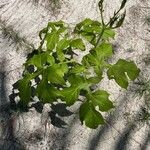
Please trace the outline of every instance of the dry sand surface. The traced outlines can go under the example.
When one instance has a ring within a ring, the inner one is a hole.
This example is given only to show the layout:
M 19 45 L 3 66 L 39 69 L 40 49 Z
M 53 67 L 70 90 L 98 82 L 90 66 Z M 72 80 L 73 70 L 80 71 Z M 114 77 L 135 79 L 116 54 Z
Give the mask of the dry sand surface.
M 45 104 L 42 114 L 38 112 L 33 108 L 27 112 L 22 114 L 18 113 L 12 115 L 8 112 L 7 105 L 9 101 L 9 96 L 12 91 L 12 86 L 21 76 L 23 70 L 22 66 L 28 53 L 35 47 L 37 47 L 39 42 L 38 33 L 43 27 L 45 27 L 48 21 L 62 20 L 73 26 L 85 18 L 99 19 L 99 12 L 97 6 L 97 0 L 13 0 L 0 0 L 0 106 L 0 137 L 0 150 L 20 150 L 24 149 L 29 150 L 150 150 L 150 146 L 149 141 L 150 137 L 149 122 L 140 120 L 144 114 L 144 110 L 148 108 L 147 104 L 150 99 L 147 95 L 140 96 L 139 93 L 142 87 L 139 83 L 150 80 L 150 0 L 128 0 L 126 8 L 127 12 L 125 21 L 123 26 L 116 31 L 117 33 L 116 37 L 113 42 L 114 48 L 114 55 L 111 61 L 114 63 L 120 58 L 124 58 L 128 60 L 134 60 L 135 62 L 141 70 L 141 72 L 138 80 L 130 84 L 128 90 L 121 89 L 114 81 L 110 81 L 106 78 L 98 87 L 104 89 L 111 93 L 111 98 L 114 102 L 116 108 L 106 115 L 107 120 L 107 124 L 95 130 L 92 130 L 82 126 L 78 118 L 78 104 L 76 104 L 72 107 L 65 110 L 66 116 L 60 117 L 56 117 L 52 123 L 48 113 L 51 108 Z M 120 4 L 120 0 L 106 0 L 105 9 L 106 11 L 105 16 L 106 20 Z M 65 107 L 62 105 L 57 105 L 58 109 Z M 54 117 L 53 112 L 51 112 L 51 118 Z M 71 111 L 75 113 L 68 117 L 71 112 Z

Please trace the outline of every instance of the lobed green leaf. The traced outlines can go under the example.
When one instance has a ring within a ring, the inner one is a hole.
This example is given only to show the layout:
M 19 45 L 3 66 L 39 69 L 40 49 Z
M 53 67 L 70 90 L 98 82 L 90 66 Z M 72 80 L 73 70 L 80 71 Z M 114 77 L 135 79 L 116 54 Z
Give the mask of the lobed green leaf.
M 52 51 L 55 47 L 57 42 L 58 42 L 59 38 L 59 36 L 58 32 L 51 32 L 53 33 L 48 33 L 46 37 L 47 44 L 45 45 L 47 45 L 47 49 L 48 51 Z
M 87 100 L 91 101 L 94 106 L 98 106 L 100 111 L 107 111 L 114 107 L 113 104 L 109 99 L 109 95 L 106 91 L 102 90 L 97 90 L 99 91 L 96 91 L 93 93 L 88 94 L 87 96 Z
M 127 89 L 128 85 L 129 78 L 131 81 L 132 79 L 132 81 L 136 79 L 139 74 L 140 70 L 137 67 L 133 61 L 130 61 L 130 62 L 123 59 L 119 59 L 117 63 L 113 65 L 108 69 L 107 74 L 109 79 L 114 79 L 118 85 L 122 87 L 123 88 Z
M 27 76 L 22 79 L 18 81 L 18 87 L 20 100 L 23 104 L 27 105 L 30 101 L 31 95 L 31 85 L 30 78 L 31 77 Z
M 84 121 L 85 123 L 85 125 L 90 128 L 95 129 L 101 124 L 104 124 L 105 123 L 103 118 L 101 114 L 96 110 L 95 109 L 95 108 L 91 102 L 87 101 L 81 105 L 80 108 L 79 112 L 80 120 L 82 123 L 82 125 Z
M 25 66 L 33 65 L 37 67 L 38 68 L 42 68 L 47 64 L 45 63 L 50 63 L 48 64 L 52 65 L 56 62 L 55 61 L 54 57 L 49 54 L 49 53 L 44 52 L 42 53 L 36 54 L 28 60 L 25 64 Z
M 43 78 L 45 79 L 42 79 L 38 85 L 36 90 L 36 94 L 40 100 L 44 103 L 51 103 L 55 101 L 56 101 L 57 97 L 59 97 L 59 91 L 53 86 L 48 83 L 47 79 Z
M 68 80 L 71 85 L 70 87 L 67 87 L 60 91 L 61 95 L 62 95 L 61 98 L 65 101 L 68 106 L 72 105 L 73 104 L 77 101 L 81 90 L 88 90 L 88 89 L 90 85 L 84 78 L 84 77 L 77 75 L 79 76 L 75 75 L 77 76 L 73 75 L 71 75 L 68 79 Z
M 83 51 L 85 50 L 85 46 L 82 39 L 78 38 L 80 39 L 75 39 L 71 41 L 70 46 L 76 49 L 79 49 Z
M 48 81 L 50 81 L 52 83 L 61 84 L 65 84 L 64 75 L 64 74 L 68 72 L 68 68 L 67 64 L 63 63 L 64 64 L 55 64 L 47 68 L 46 71 L 48 77 Z

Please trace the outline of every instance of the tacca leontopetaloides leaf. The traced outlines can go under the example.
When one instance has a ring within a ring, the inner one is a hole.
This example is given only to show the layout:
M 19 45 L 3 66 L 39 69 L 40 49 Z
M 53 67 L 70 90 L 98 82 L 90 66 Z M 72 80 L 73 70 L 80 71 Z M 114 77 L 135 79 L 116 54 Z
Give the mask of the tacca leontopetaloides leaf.
M 107 43 L 103 43 L 95 49 L 91 50 L 90 54 L 84 56 L 82 62 L 85 66 L 90 65 L 100 66 L 104 65 L 103 62 L 104 58 L 108 58 L 108 57 L 112 56 L 112 48 L 111 44 Z
M 71 105 L 75 103 L 78 99 L 80 92 L 82 89 L 87 90 L 88 90 L 88 89 L 90 85 L 84 78 L 84 77 L 77 75 L 73 75 L 68 78 L 70 85 L 71 83 L 70 87 L 67 87 L 65 88 L 61 91 L 60 92 L 62 96 L 61 95 L 62 99 L 66 102 L 66 104 L 70 106 Z
M 104 124 L 104 120 L 101 114 L 101 113 L 96 110 L 95 109 L 95 108 L 91 102 L 87 101 L 81 105 L 80 108 L 79 112 L 80 120 L 82 124 L 85 122 L 85 125 L 90 128 L 95 129 L 101 124 Z
M 57 98 L 58 96 L 59 98 L 59 91 L 51 85 L 48 83 L 47 79 L 42 79 L 38 85 L 36 90 L 36 94 L 40 100 L 44 103 L 50 103 L 54 102 Z
M 79 74 L 85 71 L 86 70 L 85 66 L 84 66 L 80 64 L 76 64 L 70 71 L 70 73 L 77 74 Z
M 61 49 L 62 50 L 66 49 L 69 45 L 70 44 L 70 40 L 68 40 L 65 38 L 61 40 L 57 43 L 57 48 L 55 49 L 60 50 Z
M 100 45 L 95 49 L 97 56 L 99 59 L 112 56 L 113 52 L 112 54 L 112 45 L 109 43 L 104 43 L 106 42 L 103 43 Z
M 137 67 L 133 61 L 130 61 L 130 62 L 123 59 L 119 59 L 117 63 L 113 65 L 108 69 L 107 74 L 109 79 L 113 79 L 115 80 L 117 84 L 123 88 L 127 89 L 128 85 L 128 83 L 129 79 L 133 81 L 134 80 L 136 79 L 139 74 L 140 70 Z
M 94 92 L 87 95 L 87 99 L 92 102 L 92 103 L 94 106 L 98 106 L 100 111 L 103 111 L 101 112 L 106 111 L 107 111 L 114 107 L 112 102 L 109 100 L 109 95 L 106 91 L 102 90 L 98 90 Z
M 91 19 L 88 18 L 86 19 L 82 22 L 78 24 L 77 25 L 75 29 L 75 33 L 81 34 L 85 39 L 93 45 L 96 45 L 96 39 L 102 31 L 102 27 L 100 22 L 91 20 Z M 115 34 L 114 30 L 113 30 L 110 28 L 106 28 L 103 33 L 102 35 L 102 39 L 107 40 L 110 38 L 114 38 Z
M 55 32 L 48 33 L 46 39 L 47 43 L 46 46 L 47 44 L 47 49 L 48 51 L 52 51 L 55 47 L 57 42 L 58 42 L 59 38 L 59 36 L 58 32 L 55 31 Z
M 34 65 L 38 68 L 43 68 L 46 63 L 50 63 L 48 64 L 53 65 L 55 62 L 55 60 L 53 56 L 48 54 L 49 53 L 44 52 L 42 53 L 36 54 L 25 63 L 25 66 Z
M 82 39 L 79 38 L 79 39 L 72 40 L 70 44 L 70 46 L 76 49 L 79 49 L 83 51 L 85 50 L 85 46 Z
M 101 25 L 98 21 L 94 21 L 88 18 L 85 19 L 85 20 L 80 23 L 76 25 L 75 29 L 75 33 L 80 34 L 89 42 L 93 45 L 97 44 L 96 43 L 96 33 L 99 33 L 101 30 Z
M 47 71 L 48 78 L 48 82 L 49 81 L 52 83 L 61 84 L 65 84 L 64 75 L 64 74 L 68 72 L 68 68 L 67 64 L 63 63 L 64 64 L 55 64 L 49 67 L 48 67 L 46 71 Z
M 64 50 L 68 48 L 70 44 L 70 40 L 67 40 L 66 38 L 61 40 L 58 42 L 56 49 L 57 51 L 58 60 L 59 59 L 60 61 L 64 61 L 65 59 L 65 57 Z
M 86 18 L 86 19 L 76 25 L 74 32 L 77 33 L 82 33 L 80 32 L 84 29 L 83 28 L 88 26 L 92 24 L 93 22 L 90 18 Z
M 26 105 L 30 102 L 31 94 L 31 84 L 30 79 L 27 75 L 26 77 L 18 81 L 18 85 L 19 95 L 21 102 Z
M 115 37 L 115 31 L 110 28 L 107 28 L 104 32 L 102 36 L 102 39 L 107 40 L 110 38 L 114 39 L 113 38 Z
M 109 99 L 109 95 L 106 91 L 102 90 L 98 90 L 92 93 L 89 93 L 86 95 L 87 101 L 80 106 L 80 112 L 79 110 L 80 118 L 80 119 L 82 123 L 85 122 L 85 125 L 89 127 L 90 128 L 94 128 L 94 129 L 98 127 L 98 125 L 103 124 L 104 124 L 104 120 L 100 112 L 98 112 L 100 111 L 104 112 L 102 111 L 107 111 L 113 108 L 114 107 L 112 102 Z M 99 109 L 99 111 L 98 111 L 97 112 L 96 107 L 97 105 Z

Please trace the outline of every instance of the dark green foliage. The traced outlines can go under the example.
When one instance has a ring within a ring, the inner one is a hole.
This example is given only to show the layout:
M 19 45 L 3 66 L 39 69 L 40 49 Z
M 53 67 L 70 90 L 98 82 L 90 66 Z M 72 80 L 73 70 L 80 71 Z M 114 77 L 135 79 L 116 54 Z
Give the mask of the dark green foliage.
M 135 62 L 129 62 L 125 60 L 121 59 L 117 62 L 117 63 L 113 65 L 108 69 L 107 74 L 109 79 L 115 79 L 115 80 L 119 86 L 121 86 L 123 88 L 127 89 L 128 85 L 128 81 L 129 79 L 131 80 L 135 80 L 138 75 L 140 70 L 138 69 L 134 63 Z
M 103 16 L 103 0 L 99 2 L 100 13 L 101 11 L 102 22 L 92 20 L 88 18 L 75 26 L 73 37 L 69 37 L 69 29 L 64 22 L 60 21 L 56 22 L 49 22 L 46 28 L 40 31 L 39 35 L 41 40 L 41 42 L 36 54 L 35 54 L 28 59 L 25 64 L 25 70 L 23 75 L 23 79 L 19 80 L 19 87 L 18 87 L 20 99 L 25 104 L 29 104 L 31 97 L 31 87 L 35 87 L 35 94 L 39 99 L 43 103 L 51 103 L 55 102 L 59 99 L 61 100 L 69 106 L 73 105 L 82 96 L 83 105 L 81 103 L 79 114 L 81 122 L 87 126 L 94 129 L 105 122 L 101 112 L 108 111 L 114 107 L 111 101 L 107 92 L 103 90 L 93 90 L 92 86 L 100 82 L 103 78 L 103 74 L 104 70 L 107 70 L 107 75 L 109 79 L 114 79 L 118 84 L 120 86 L 127 89 L 129 80 L 135 80 L 139 73 L 139 70 L 136 66 L 134 62 L 121 59 L 119 59 L 117 63 L 113 65 L 109 64 L 107 60 L 109 58 L 113 55 L 112 44 L 108 41 L 114 38 L 115 32 L 113 29 L 121 26 L 125 17 L 125 14 L 123 14 L 118 17 L 118 14 L 124 6 L 126 2 L 125 0 L 123 1 L 119 10 L 114 15 L 107 24 L 104 23 Z M 74 59 L 74 55 L 77 55 L 75 50 L 86 51 L 86 46 L 83 40 L 87 40 L 92 47 L 89 52 L 89 53 L 85 55 L 80 63 Z M 31 72 L 28 71 L 28 67 L 34 66 L 34 70 Z M 33 81 L 37 82 L 35 81 L 38 77 L 40 81 L 33 86 Z
M 86 102 L 81 105 L 80 108 L 79 115 L 80 113 L 80 119 L 82 123 L 85 122 L 85 125 L 89 127 L 89 128 L 93 128 L 93 129 L 97 128 L 99 124 L 104 124 L 104 120 L 101 114 L 102 113 L 100 113 L 96 110 L 95 109 L 95 108 L 91 102 L 86 101 Z

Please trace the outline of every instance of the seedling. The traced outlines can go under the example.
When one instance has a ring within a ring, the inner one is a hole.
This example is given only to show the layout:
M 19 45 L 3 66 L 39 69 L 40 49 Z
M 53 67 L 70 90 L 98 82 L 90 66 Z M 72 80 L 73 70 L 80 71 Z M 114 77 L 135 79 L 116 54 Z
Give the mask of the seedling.
M 33 99 L 36 97 L 44 104 L 49 102 L 51 104 L 60 100 L 64 102 L 68 106 L 70 106 L 77 102 L 82 96 L 82 103 L 79 109 L 79 117 L 83 125 L 84 122 L 87 127 L 95 129 L 101 124 L 106 123 L 101 113 L 102 112 L 106 112 L 115 107 L 109 98 L 110 94 L 106 91 L 102 89 L 94 90 L 92 87 L 102 81 L 104 71 L 108 72 L 107 73 L 108 79 L 113 80 L 122 88 L 127 89 L 130 80 L 135 80 L 139 74 L 140 71 L 137 67 L 133 61 L 128 61 L 123 59 L 119 59 L 115 64 L 110 64 L 107 60 L 112 57 L 113 53 L 112 46 L 110 39 L 114 39 L 115 35 L 114 29 L 120 27 L 124 20 L 125 16 L 125 12 L 120 15 L 120 11 L 125 7 L 126 0 L 123 0 L 119 9 L 119 10 L 114 12 L 114 14 L 106 24 L 103 14 L 103 4 L 104 0 L 100 0 L 98 4 L 100 12 L 101 18 L 101 22 L 97 21 L 87 18 L 75 26 L 73 33 L 70 34 L 69 28 L 63 21 L 53 22 L 49 22 L 47 26 L 39 32 L 39 36 L 41 40 L 39 48 L 34 51 L 34 53 L 30 54 L 24 65 L 25 69 L 24 70 L 22 79 L 19 79 L 18 86 L 20 101 L 24 106 L 28 105 L 31 101 Z M 85 45 L 85 41 L 91 45 L 91 49 L 89 50 L 88 54 L 84 55 L 81 62 L 77 61 L 74 56 L 78 55 L 77 54 L 77 50 L 80 50 L 81 53 L 87 50 L 87 46 Z

